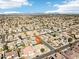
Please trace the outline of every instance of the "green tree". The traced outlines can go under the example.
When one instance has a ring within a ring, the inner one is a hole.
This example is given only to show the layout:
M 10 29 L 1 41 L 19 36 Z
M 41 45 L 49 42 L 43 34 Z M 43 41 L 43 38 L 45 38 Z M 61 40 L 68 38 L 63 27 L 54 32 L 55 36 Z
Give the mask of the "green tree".
M 43 52 L 46 50 L 43 48 L 41 48 L 40 51 Z

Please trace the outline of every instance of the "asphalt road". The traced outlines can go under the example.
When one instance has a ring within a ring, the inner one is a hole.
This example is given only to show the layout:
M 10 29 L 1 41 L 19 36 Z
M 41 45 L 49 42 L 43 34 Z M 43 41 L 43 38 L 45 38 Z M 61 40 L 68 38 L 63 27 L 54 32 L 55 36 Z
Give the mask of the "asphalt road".
M 45 57 L 53 54 L 57 52 L 62 51 L 62 50 L 68 48 L 66 47 L 70 47 L 70 46 L 75 44 L 75 43 L 79 42 L 79 41 L 75 41 L 75 42 L 68 44 L 55 50 L 51 50 L 51 51 L 45 54 L 41 55 L 38 57 L 32 58 L 35 59 L 41 59 Z
M 50 50 L 55 50 L 55 49 L 43 40 L 42 39 L 42 43 L 47 46 Z

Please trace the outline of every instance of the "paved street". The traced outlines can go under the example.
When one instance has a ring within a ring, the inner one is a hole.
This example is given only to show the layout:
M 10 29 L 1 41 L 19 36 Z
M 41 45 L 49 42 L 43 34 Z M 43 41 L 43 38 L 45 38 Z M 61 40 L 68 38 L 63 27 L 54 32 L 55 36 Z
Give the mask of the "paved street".
M 70 44 L 64 46 L 55 50 L 52 49 L 51 51 L 45 54 L 38 57 L 32 59 L 41 59 L 47 56 L 49 56 L 55 53 L 63 50 L 67 48 L 68 46 L 69 48 L 71 44 L 73 45 L 74 44 L 79 42 L 79 41 L 76 41 Z

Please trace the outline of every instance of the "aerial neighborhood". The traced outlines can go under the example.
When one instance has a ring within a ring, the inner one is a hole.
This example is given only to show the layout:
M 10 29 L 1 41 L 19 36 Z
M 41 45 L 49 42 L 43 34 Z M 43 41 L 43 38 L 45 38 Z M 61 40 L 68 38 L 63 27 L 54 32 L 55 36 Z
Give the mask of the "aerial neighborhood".
M 0 59 L 79 59 L 79 16 L 77 15 L 57 15 L 51 14 L 48 14 L 44 15 L 0 15 Z

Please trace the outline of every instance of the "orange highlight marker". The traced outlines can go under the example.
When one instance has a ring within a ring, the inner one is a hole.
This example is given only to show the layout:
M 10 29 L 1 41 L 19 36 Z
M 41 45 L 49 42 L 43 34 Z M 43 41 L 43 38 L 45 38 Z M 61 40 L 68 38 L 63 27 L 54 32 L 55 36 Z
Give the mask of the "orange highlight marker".
M 35 36 L 35 41 L 38 43 L 36 44 L 41 44 L 41 38 L 39 36 Z

